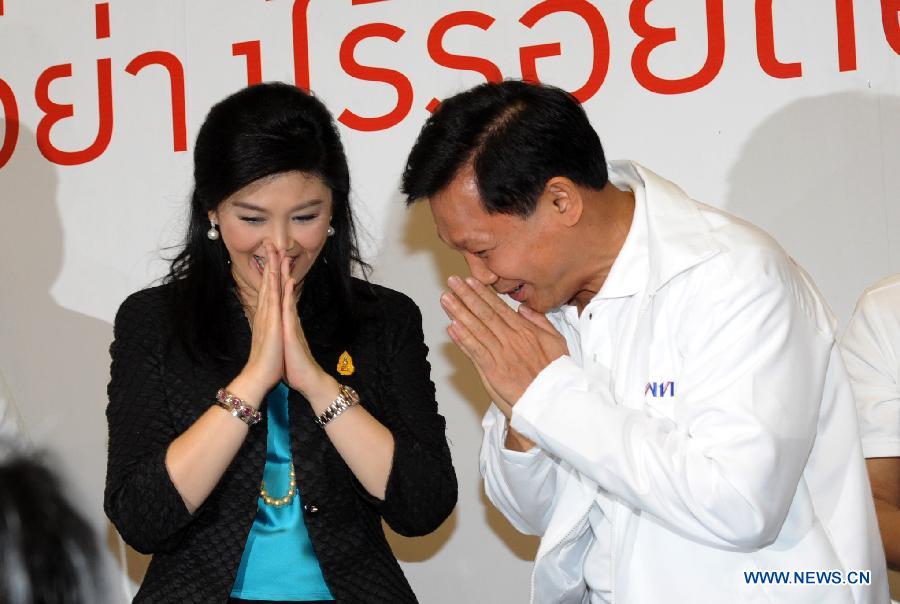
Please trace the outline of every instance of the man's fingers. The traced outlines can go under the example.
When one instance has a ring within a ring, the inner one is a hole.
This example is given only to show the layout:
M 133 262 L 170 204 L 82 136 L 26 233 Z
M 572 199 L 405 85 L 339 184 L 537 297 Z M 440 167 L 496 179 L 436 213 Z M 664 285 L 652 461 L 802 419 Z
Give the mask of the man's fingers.
M 479 362 L 476 360 L 463 342 L 464 337 L 461 333 L 464 328 L 460 328 L 458 323 L 451 323 L 447 331 L 454 343 L 463 351 L 473 364 L 476 371 L 483 386 L 493 402 L 498 406 L 505 415 L 510 416 L 512 409 L 508 402 L 497 393 L 495 388 L 486 375 Z
M 501 348 L 501 343 L 496 334 L 467 306 L 452 292 L 445 292 L 441 298 L 441 303 L 443 307 L 452 320 L 464 326 L 469 334 L 480 341 L 483 346 L 494 348 Z
M 518 313 L 532 324 L 546 332 L 559 337 L 561 335 L 551 322 L 547 319 L 545 315 L 534 310 L 522 304 L 518 309 Z
M 494 403 L 503 410 L 504 413 L 508 415 L 512 407 L 505 399 L 498 394 L 494 386 L 486 376 L 481 368 L 476 363 L 475 368 L 484 387 Z
M 516 328 L 519 322 L 515 312 L 502 300 L 497 292 L 483 284 L 473 277 L 467 277 L 465 282 L 496 314 L 500 318 L 504 320 L 510 327 Z
M 493 332 L 508 325 L 498 313 L 496 309 L 470 285 L 459 277 L 454 275 L 448 279 L 448 284 L 451 290 L 466 308 L 482 322 L 490 327 Z
M 466 355 L 480 371 L 483 370 L 483 366 L 491 361 L 492 357 L 489 349 L 475 337 L 469 329 L 459 321 L 453 321 L 447 328 L 448 334 L 454 342 Z

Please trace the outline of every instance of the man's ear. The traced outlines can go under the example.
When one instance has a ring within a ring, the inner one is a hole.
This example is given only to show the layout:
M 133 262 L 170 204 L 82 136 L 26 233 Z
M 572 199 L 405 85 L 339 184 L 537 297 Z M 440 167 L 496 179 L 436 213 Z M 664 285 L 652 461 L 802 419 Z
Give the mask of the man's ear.
M 546 183 L 543 195 L 552 206 L 555 213 L 562 219 L 565 226 L 574 226 L 580 220 L 583 210 L 583 198 L 580 188 L 572 181 L 565 177 L 553 177 Z

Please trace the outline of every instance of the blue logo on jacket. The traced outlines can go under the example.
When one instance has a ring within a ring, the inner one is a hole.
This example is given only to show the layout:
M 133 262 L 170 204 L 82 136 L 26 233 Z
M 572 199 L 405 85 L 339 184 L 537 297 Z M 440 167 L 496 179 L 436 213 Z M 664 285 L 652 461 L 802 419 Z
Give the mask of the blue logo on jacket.
M 675 381 L 667 381 L 665 382 L 648 382 L 645 388 L 645 396 L 649 393 L 654 397 L 663 397 L 668 394 L 671 398 L 675 396 Z

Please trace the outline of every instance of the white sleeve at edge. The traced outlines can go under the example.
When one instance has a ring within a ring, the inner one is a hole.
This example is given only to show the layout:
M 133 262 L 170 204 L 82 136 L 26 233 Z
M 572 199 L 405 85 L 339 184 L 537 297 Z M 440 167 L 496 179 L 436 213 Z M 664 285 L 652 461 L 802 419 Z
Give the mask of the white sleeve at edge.
M 488 498 L 518 531 L 526 534 L 543 535 L 553 510 L 558 468 L 558 463 L 537 447 L 525 452 L 512 451 L 504 447 L 507 427 L 507 419 L 493 403 L 487 411 L 482 422 L 484 434 L 480 457 L 480 467 Z

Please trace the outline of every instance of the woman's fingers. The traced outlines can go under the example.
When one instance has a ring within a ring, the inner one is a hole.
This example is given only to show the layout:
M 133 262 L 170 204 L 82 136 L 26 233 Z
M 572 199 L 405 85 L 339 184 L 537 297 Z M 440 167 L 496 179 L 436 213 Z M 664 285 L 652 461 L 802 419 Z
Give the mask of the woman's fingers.
M 281 294 L 282 284 L 280 266 L 280 254 L 271 242 L 266 242 L 264 248 L 266 260 L 263 271 L 262 282 L 259 292 L 257 314 L 259 318 L 259 325 L 271 325 L 275 322 L 280 322 Z
M 282 304 L 281 308 L 283 321 L 286 335 L 292 329 L 296 329 L 299 323 L 299 319 L 296 302 L 296 298 L 293 292 L 295 285 L 294 279 L 289 277 L 284 283 L 284 289 L 282 297 Z
M 280 254 L 272 243 L 267 241 L 264 247 L 265 263 L 262 273 L 262 278 L 257 297 L 257 305 L 252 320 L 252 344 L 248 363 L 261 378 L 267 390 L 284 375 L 284 345 L 282 336 L 281 287 Z
M 299 290 L 296 279 L 291 276 L 291 272 L 292 264 L 294 260 L 288 256 L 282 256 L 280 263 L 280 270 L 282 293 L 282 309 L 285 313 L 289 310 L 296 313 L 296 307 L 299 296 Z
M 284 370 L 284 357 L 282 332 L 281 291 L 280 254 L 271 242 L 266 242 L 264 248 L 266 261 L 263 269 L 262 282 L 258 296 L 258 304 L 253 323 L 253 343 L 250 357 L 257 360 L 267 368 L 265 372 L 275 380 L 279 379 Z
M 264 265 L 261 284 L 257 293 L 257 314 L 264 307 L 266 299 L 270 286 L 270 281 L 268 277 L 268 267 Z M 268 249 L 267 252 L 268 257 Z
M 310 351 L 297 310 L 296 280 L 288 275 L 289 263 L 282 268 L 283 280 L 283 289 L 281 310 L 282 314 L 284 349 L 285 376 L 289 385 L 293 388 L 302 392 L 307 393 L 311 384 L 315 384 L 318 378 L 322 376 L 322 371 L 313 358 Z
M 278 300 L 280 303 L 281 291 L 281 283 L 280 266 L 281 254 L 271 242 L 265 242 L 267 255 L 266 266 L 266 275 L 269 282 L 270 289 L 269 294 L 272 300 Z

